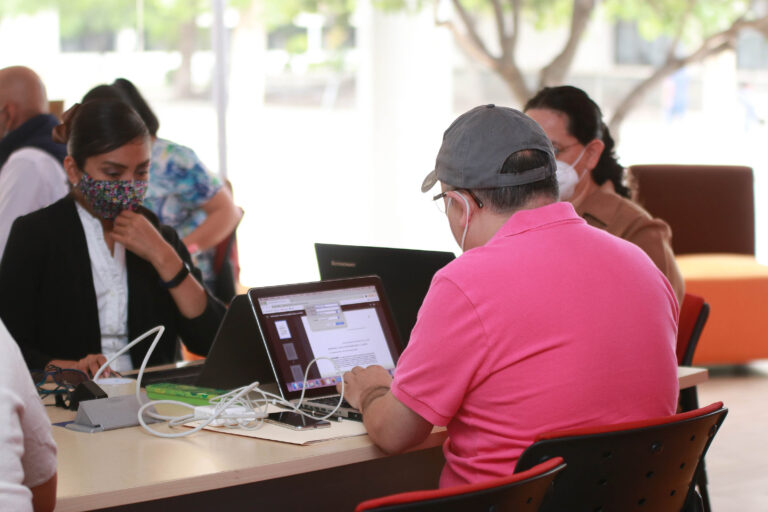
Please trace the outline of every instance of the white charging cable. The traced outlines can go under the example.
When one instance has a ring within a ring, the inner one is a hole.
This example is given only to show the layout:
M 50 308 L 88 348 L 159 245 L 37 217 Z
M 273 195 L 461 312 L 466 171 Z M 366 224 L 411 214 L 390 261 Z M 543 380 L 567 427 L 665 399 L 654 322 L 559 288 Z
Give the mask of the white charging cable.
M 267 413 L 267 407 L 270 403 L 283 406 L 297 413 L 310 418 L 324 420 L 333 416 L 342 405 L 345 389 L 345 383 L 340 370 L 333 359 L 326 357 L 315 358 L 308 364 L 305 371 L 301 394 L 298 403 L 288 402 L 280 396 L 260 390 L 258 381 L 210 399 L 210 406 L 195 406 L 176 400 L 159 400 L 143 402 L 140 390 L 142 377 L 150 357 L 164 332 L 165 326 L 159 325 L 142 334 L 108 359 L 99 369 L 94 376 L 94 381 L 101 375 L 111 362 L 154 333 L 155 337 L 144 358 L 137 376 L 136 395 L 138 403 L 142 404 L 138 412 L 138 422 L 148 432 L 159 437 L 172 438 L 183 437 L 196 432 L 212 424 L 250 429 L 260 428 Z M 334 409 L 320 418 L 300 409 L 307 387 L 309 369 L 321 359 L 330 361 L 341 380 L 341 391 L 338 402 Z M 151 418 L 168 422 L 169 426 L 173 427 L 197 420 L 203 420 L 198 425 L 182 432 L 172 433 L 160 432 L 149 427 L 144 418 L 145 415 Z M 148 408 L 160 404 L 172 404 L 192 409 L 193 413 L 179 416 L 167 416 L 159 414 Z M 261 395 L 260 399 L 249 399 L 250 392 L 255 392 Z

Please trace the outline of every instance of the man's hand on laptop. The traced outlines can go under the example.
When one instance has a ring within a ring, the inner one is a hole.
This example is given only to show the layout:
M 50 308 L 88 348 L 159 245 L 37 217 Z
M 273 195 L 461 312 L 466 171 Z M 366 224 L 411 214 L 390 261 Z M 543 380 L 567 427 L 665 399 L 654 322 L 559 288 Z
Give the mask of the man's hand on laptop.
M 373 365 L 366 368 L 356 366 L 349 372 L 344 373 L 343 377 L 345 385 L 344 393 L 344 397 L 349 404 L 363 412 L 366 407 L 375 400 L 388 392 L 392 381 L 392 378 L 387 370 L 378 365 Z M 340 382 L 336 387 L 340 394 L 342 389 Z
M 359 409 L 363 416 L 363 421 L 369 436 L 385 453 L 399 453 L 422 442 L 432 430 L 432 425 L 397 399 L 390 392 L 392 378 L 387 370 L 380 366 L 376 365 L 365 368 L 356 367 L 343 375 L 345 386 L 345 399 L 353 406 Z M 337 384 L 337 389 L 341 393 L 341 384 Z

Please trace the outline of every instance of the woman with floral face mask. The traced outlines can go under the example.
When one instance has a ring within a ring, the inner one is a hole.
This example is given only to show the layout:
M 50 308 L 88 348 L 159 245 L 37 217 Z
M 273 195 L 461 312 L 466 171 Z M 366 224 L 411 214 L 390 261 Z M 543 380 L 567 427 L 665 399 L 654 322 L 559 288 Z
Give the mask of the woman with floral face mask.
M 110 357 L 135 337 L 160 323 L 167 328 L 150 361 L 152 365 L 176 360 L 178 336 L 195 353 L 206 355 L 224 312 L 224 306 L 206 291 L 185 247 L 174 230 L 158 223 L 156 216 L 141 206 L 147 186 L 151 141 L 144 122 L 129 106 L 119 101 L 99 100 L 72 107 L 53 135 L 67 144 L 68 153 L 64 165 L 72 192 L 64 199 L 15 221 L 0 266 L 0 316 L 20 346 L 30 369 L 43 369 L 48 363 L 64 368 L 76 368 L 92 374 Z M 121 371 L 139 367 L 149 344 L 139 344 L 111 364 L 112 370 Z
M 614 235 L 634 243 L 644 250 L 668 279 L 680 304 L 684 295 L 684 282 L 675 261 L 671 245 L 671 230 L 663 220 L 653 218 L 641 207 L 630 199 L 630 191 L 624 182 L 624 169 L 618 162 L 614 150 L 614 142 L 602 118 L 601 110 L 585 92 L 573 86 L 561 86 L 543 88 L 525 104 L 525 113 L 540 124 L 552 143 L 557 161 L 557 176 L 562 200 L 570 201 L 578 214 L 591 225 L 605 230 Z

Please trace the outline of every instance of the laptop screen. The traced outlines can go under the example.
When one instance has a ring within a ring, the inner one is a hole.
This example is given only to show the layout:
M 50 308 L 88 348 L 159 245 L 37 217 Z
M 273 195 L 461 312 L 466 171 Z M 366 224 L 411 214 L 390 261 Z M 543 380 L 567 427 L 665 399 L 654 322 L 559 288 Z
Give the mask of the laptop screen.
M 334 394 L 339 372 L 346 372 L 357 366 L 381 365 L 392 372 L 401 351 L 401 344 L 379 277 L 367 277 L 251 289 L 248 294 L 255 310 L 276 379 L 285 399 L 299 398 L 302 390 L 306 368 L 310 361 L 321 356 L 332 359 L 338 369 L 328 360 L 321 360 L 311 367 L 307 379 L 306 397 Z
M 367 275 L 377 275 L 382 279 L 385 291 L 391 303 L 395 322 L 404 345 L 406 345 L 416 321 L 418 312 L 435 273 L 455 258 L 454 253 L 409 249 L 340 245 L 315 243 L 315 250 L 321 279 L 336 279 Z

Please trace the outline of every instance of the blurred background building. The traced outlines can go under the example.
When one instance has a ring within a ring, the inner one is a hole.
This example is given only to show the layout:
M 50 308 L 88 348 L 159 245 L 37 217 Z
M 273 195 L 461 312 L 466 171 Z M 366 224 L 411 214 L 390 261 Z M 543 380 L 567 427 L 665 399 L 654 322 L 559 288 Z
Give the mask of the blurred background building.
M 765 2 L 602 0 L 533 0 L 517 2 L 422 0 L 204 0 L 76 0 L 5 1 L 0 8 L 0 67 L 22 63 L 36 70 L 47 84 L 49 97 L 70 106 L 94 85 L 125 76 L 136 84 L 151 103 L 161 121 L 160 135 L 192 147 L 209 167 L 232 181 L 236 201 L 246 212 L 238 231 L 242 283 L 251 286 L 317 279 L 312 243 L 319 242 L 456 250 L 446 223 L 419 187 L 423 176 L 432 169 L 443 131 L 455 116 L 476 104 L 493 103 L 517 107 L 542 84 L 570 83 L 583 88 L 601 105 L 619 142 L 618 153 L 624 165 L 647 163 L 744 164 L 755 169 L 757 256 L 764 264 L 768 254 L 765 200 L 766 153 L 760 149 L 767 135 L 765 119 L 768 114 L 768 47 L 763 32 L 767 26 Z

